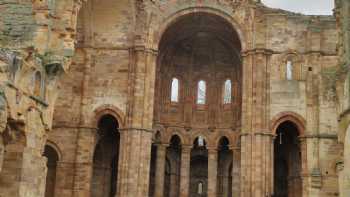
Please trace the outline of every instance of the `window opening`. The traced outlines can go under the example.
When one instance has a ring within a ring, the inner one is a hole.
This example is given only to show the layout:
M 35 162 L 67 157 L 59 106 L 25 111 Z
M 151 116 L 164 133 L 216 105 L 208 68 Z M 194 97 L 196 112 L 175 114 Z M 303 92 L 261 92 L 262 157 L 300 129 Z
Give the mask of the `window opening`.
M 232 97 L 232 85 L 231 80 L 226 80 L 224 86 L 224 104 L 228 104 L 231 103 Z
M 197 98 L 197 104 L 205 104 L 206 102 L 206 82 L 202 80 L 198 82 Z
M 179 80 L 177 78 L 173 78 L 172 80 L 171 87 L 171 102 L 178 102 L 179 100 Z

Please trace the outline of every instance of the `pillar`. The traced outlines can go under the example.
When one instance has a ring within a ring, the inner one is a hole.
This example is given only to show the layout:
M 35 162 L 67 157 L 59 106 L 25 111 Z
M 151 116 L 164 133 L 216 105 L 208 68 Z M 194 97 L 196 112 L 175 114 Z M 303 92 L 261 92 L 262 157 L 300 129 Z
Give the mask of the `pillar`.
M 117 191 L 118 197 L 126 197 L 130 196 L 135 197 L 143 197 L 149 193 L 149 176 L 151 156 L 152 135 L 154 103 L 155 73 L 156 69 L 157 52 L 142 45 L 142 40 L 138 40 L 134 42 L 137 44 L 130 52 L 130 72 L 128 80 L 128 102 L 124 128 L 120 128 L 120 146 L 118 182 Z
M 131 128 L 119 128 L 120 134 L 120 146 L 119 159 L 118 172 L 117 191 L 118 197 L 125 197 L 129 196 L 138 197 L 142 197 L 148 194 L 149 186 L 149 177 L 151 153 L 152 137 L 152 133 L 150 130 Z
M 243 61 L 243 81 L 242 112 L 241 151 L 241 175 L 242 179 L 241 186 L 241 196 L 248 197 L 264 197 L 269 194 L 269 183 L 271 174 L 268 174 L 269 163 L 268 163 L 270 152 L 268 151 L 270 144 L 267 135 L 271 135 L 271 131 L 269 131 L 269 110 L 268 108 L 270 100 L 269 95 L 270 82 L 269 69 L 271 51 L 264 49 L 253 49 L 242 53 Z
M 237 196 L 237 197 L 241 196 L 240 191 L 241 193 L 241 163 L 240 148 L 236 147 L 231 148 L 233 156 L 232 161 L 232 185 L 229 186 L 232 187 L 232 196 Z
M 157 147 L 157 152 L 156 157 L 157 155 L 156 164 L 156 168 L 155 187 L 155 197 L 163 197 L 164 191 L 164 185 L 165 169 L 166 153 L 166 149 L 167 149 L 166 145 L 160 144 L 158 144 Z
M 95 138 L 94 136 L 96 132 L 96 128 L 81 128 L 76 130 L 77 134 L 76 138 L 77 144 L 75 155 L 75 162 L 73 166 L 74 170 L 73 181 L 73 188 L 72 197 L 81 197 L 90 196 L 91 188 L 91 181 L 93 168 L 92 164 L 93 160 L 94 146 L 95 142 Z
M 208 196 L 213 196 L 213 197 L 217 195 L 216 191 L 217 187 L 217 168 L 218 160 L 217 158 L 218 152 L 216 148 L 208 148 Z
M 190 164 L 191 150 L 191 146 L 189 146 L 183 145 L 181 150 L 182 150 L 181 155 L 181 159 L 180 178 L 180 196 L 183 197 L 189 197 L 190 178 Z

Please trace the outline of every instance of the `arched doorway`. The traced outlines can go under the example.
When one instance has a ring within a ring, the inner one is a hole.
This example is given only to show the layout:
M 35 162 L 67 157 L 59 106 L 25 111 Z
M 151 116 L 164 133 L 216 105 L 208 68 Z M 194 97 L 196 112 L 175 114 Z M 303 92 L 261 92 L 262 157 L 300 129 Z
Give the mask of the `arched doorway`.
M 194 142 L 193 147 L 191 151 L 190 170 L 190 196 L 193 197 L 207 197 L 208 187 L 208 151 L 206 147 L 206 143 L 204 139 L 201 137 L 197 137 Z
M 282 122 L 277 128 L 276 132 L 276 136 L 277 134 L 274 144 L 274 197 L 300 197 L 302 194 L 301 167 L 301 151 L 299 137 L 299 133 L 297 126 L 293 122 L 289 121 Z
M 105 115 L 100 118 L 98 125 L 98 135 L 97 144 L 95 148 L 93 159 L 93 174 L 91 184 L 91 197 L 115 197 L 117 189 L 118 167 L 119 149 L 119 145 L 120 137 L 118 129 L 119 125 L 117 120 L 114 116 L 110 115 Z
M 217 179 L 218 183 L 217 184 L 217 197 L 231 197 L 232 195 L 232 170 L 233 164 L 232 166 L 233 159 L 233 155 L 232 150 L 229 149 L 229 141 L 226 137 L 222 137 L 219 142 L 218 149 L 218 175 Z
M 182 146 L 181 140 L 178 135 L 173 135 L 170 141 L 170 144 L 166 151 L 166 159 L 164 183 L 164 197 L 170 197 L 179 196 L 180 192 L 179 190 L 180 188 L 180 178 L 181 156 L 181 144 Z
M 59 159 L 59 158 L 58 154 L 54 148 L 49 145 L 45 145 L 43 157 L 44 155 L 47 159 L 47 169 L 46 182 L 45 193 L 45 197 L 54 197 L 55 195 L 55 191 L 56 175 L 57 163 Z

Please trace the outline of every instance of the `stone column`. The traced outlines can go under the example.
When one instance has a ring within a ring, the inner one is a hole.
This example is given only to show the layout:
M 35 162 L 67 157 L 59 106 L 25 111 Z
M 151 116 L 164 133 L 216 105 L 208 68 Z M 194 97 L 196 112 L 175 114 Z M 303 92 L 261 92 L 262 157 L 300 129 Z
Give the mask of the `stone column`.
M 163 197 L 164 191 L 164 184 L 165 170 L 166 152 L 167 146 L 163 144 L 158 144 L 157 147 L 157 153 L 156 168 L 155 187 L 155 197 Z
M 305 162 L 307 159 L 307 150 L 306 152 L 307 144 L 305 138 L 302 138 L 301 136 L 300 141 L 301 155 L 301 176 L 302 186 L 302 190 L 301 192 L 303 197 L 307 197 L 308 195 L 309 175 L 308 177 L 307 171 L 308 171 L 307 167 L 307 163 Z
M 266 159 L 265 157 L 267 145 L 271 145 L 266 142 L 265 135 L 270 133 L 269 128 L 269 110 L 268 108 L 270 99 L 269 97 L 270 79 L 269 75 L 270 63 L 270 58 L 271 52 L 266 49 L 253 49 L 243 53 L 243 81 L 242 111 L 241 154 L 242 158 L 241 163 L 241 175 L 242 179 L 241 186 L 241 196 L 252 197 L 265 197 L 268 192 L 266 185 L 267 176 L 266 171 Z
M 241 193 L 241 163 L 240 148 L 238 147 L 234 147 L 231 149 L 233 154 L 232 162 L 232 185 L 229 186 L 232 188 L 232 196 L 237 196 L 237 197 L 241 196 L 240 191 Z
M 92 169 L 93 156 L 95 140 L 94 136 L 96 131 L 95 128 L 81 128 L 77 130 L 77 144 L 75 156 L 74 170 L 73 181 L 74 186 L 73 191 L 73 197 L 80 197 L 89 196 L 91 191 L 91 187 Z
M 74 162 L 58 161 L 56 169 L 56 175 L 55 192 L 55 196 L 64 196 L 71 197 L 72 195 L 72 184 L 66 184 L 69 183 L 73 183 L 73 178 L 75 170 L 74 169 Z
M 148 188 L 150 165 L 151 150 L 152 138 L 152 132 L 148 130 L 143 129 L 129 128 L 119 128 L 120 134 L 120 151 L 118 168 L 117 195 L 119 197 L 125 197 L 129 196 L 138 197 L 142 197 L 148 194 Z
M 142 40 L 135 40 L 136 46 L 130 52 L 130 60 L 128 84 L 128 96 L 126 117 L 125 124 L 125 128 L 119 129 L 121 135 L 120 138 L 120 145 L 119 166 L 117 194 L 118 197 L 125 197 L 129 196 L 136 197 L 143 197 L 148 194 L 149 186 L 149 176 L 151 156 L 152 132 L 153 123 L 155 75 L 156 68 L 157 52 L 151 49 L 147 49 L 142 43 Z
M 180 196 L 183 197 L 187 197 L 189 196 L 190 178 L 190 164 L 191 150 L 191 146 L 182 145 L 181 160 L 180 179 Z
M 208 196 L 213 196 L 213 197 L 217 195 L 216 191 L 217 187 L 217 168 L 218 160 L 217 158 L 218 152 L 216 148 L 209 147 L 211 148 L 208 148 Z

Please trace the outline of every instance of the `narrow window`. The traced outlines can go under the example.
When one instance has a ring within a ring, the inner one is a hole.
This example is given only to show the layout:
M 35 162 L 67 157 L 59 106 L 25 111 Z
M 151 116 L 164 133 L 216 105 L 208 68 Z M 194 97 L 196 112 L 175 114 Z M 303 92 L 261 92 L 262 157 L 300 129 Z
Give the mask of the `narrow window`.
M 172 80 L 171 87 L 171 102 L 178 102 L 179 100 L 179 80 L 177 78 L 173 78 Z
M 232 97 L 232 85 L 231 80 L 226 80 L 224 86 L 224 104 L 228 104 L 231 103 Z
M 202 80 L 201 79 L 198 83 L 197 98 L 197 104 L 205 104 L 206 102 L 206 82 Z
M 42 93 L 41 95 L 42 87 L 42 79 L 41 74 L 39 71 L 35 73 L 34 78 L 34 93 L 33 91 L 34 96 L 39 97 L 41 97 Z
M 293 78 L 293 68 L 292 61 L 288 60 L 287 62 L 286 69 L 286 76 L 287 80 L 292 80 Z
M 202 193 L 203 195 L 203 184 L 204 183 L 200 182 L 198 184 L 197 194 L 201 195 Z

